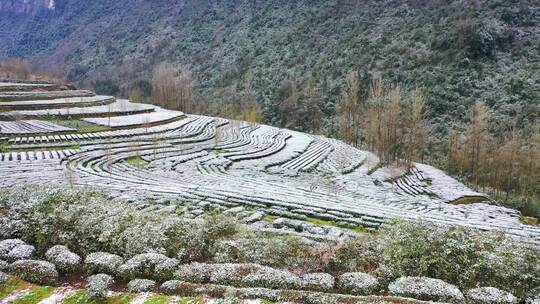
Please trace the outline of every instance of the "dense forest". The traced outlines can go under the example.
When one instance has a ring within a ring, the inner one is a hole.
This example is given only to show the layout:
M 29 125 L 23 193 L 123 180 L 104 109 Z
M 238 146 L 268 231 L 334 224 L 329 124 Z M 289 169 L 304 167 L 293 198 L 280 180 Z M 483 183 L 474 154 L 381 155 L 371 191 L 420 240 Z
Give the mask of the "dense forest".
M 191 111 L 261 121 L 274 125 L 341 138 L 353 144 L 372 148 L 387 162 L 402 161 L 406 163 L 419 160 L 437 165 L 531 215 L 538 216 L 540 140 L 538 133 L 540 108 L 540 8 L 534 0 L 425 1 L 421 0 L 363 1 L 344 0 L 326 1 L 239 0 L 217 1 L 105 1 L 58 0 L 53 9 L 42 8 L 29 13 L 0 12 L 0 58 L 21 57 L 50 72 L 64 75 L 82 87 L 94 89 L 100 93 L 125 96 L 137 100 L 159 102 L 167 92 L 155 82 L 161 83 L 171 74 L 182 100 L 171 102 L 169 106 Z M 381 129 L 392 130 L 382 135 Z

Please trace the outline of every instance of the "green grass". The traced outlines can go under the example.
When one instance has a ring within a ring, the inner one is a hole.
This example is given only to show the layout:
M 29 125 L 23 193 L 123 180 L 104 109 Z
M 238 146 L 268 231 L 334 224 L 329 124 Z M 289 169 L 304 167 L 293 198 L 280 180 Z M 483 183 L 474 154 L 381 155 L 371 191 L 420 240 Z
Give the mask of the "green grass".
M 81 290 L 76 292 L 67 298 L 63 300 L 63 304 L 83 304 L 96 303 L 95 300 L 91 299 L 87 292 L 85 290 Z
M 3 284 L 0 284 L 0 299 L 1 299 L 12 293 L 16 290 L 22 289 L 27 287 L 29 284 L 19 279 L 12 277 L 11 276 L 9 280 Z
M 126 293 L 122 293 L 112 296 L 114 297 L 99 299 L 95 299 L 91 298 L 85 290 L 81 290 L 76 292 L 72 295 L 63 301 L 63 304 L 122 304 L 127 304 L 131 302 L 135 298 L 135 294 Z M 155 302 L 158 303 L 163 303 L 161 302 Z
M 330 221 L 317 218 L 307 218 L 306 221 L 313 224 L 324 226 L 329 226 L 336 227 L 353 231 L 360 234 L 371 234 L 373 233 L 369 231 L 362 227 L 351 227 Z
M 127 304 L 131 302 L 135 297 L 135 295 L 133 294 L 118 294 L 120 295 L 116 295 L 110 298 L 105 299 L 104 303 L 109 304 Z
M 126 159 L 126 161 L 127 163 L 135 166 L 141 168 L 146 167 L 148 164 L 148 162 L 143 159 L 139 156 L 133 156 Z
M 523 224 L 536 226 L 539 225 L 539 219 L 535 217 L 525 216 L 520 216 L 520 222 Z
M 56 119 L 48 117 L 39 119 L 47 121 L 66 127 L 71 128 L 78 130 L 78 133 L 86 133 L 106 131 L 110 130 L 110 128 L 81 120 L 73 119 Z
M 181 206 L 177 206 L 176 211 L 175 209 L 175 213 L 179 216 L 181 216 L 185 213 L 186 209 L 185 207 Z
M 53 287 L 46 287 L 36 286 L 31 288 L 31 291 L 27 294 L 23 296 L 18 298 L 12 302 L 10 303 L 15 304 L 35 304 L 48 297 L 57 289 Z
M 214 149 L 211 151 L 218 155 L 224 154 L 229 152 L 228 150 L 224 149 Z
M 145 301 L 144 304 L 166 304 L 170 302 L 171 301 L 171 297 L 163 295 L 154 295 Z
M 451 204 L 456 205 L 464 205 L 482 202 L 487 200 L 487 198 L 482 196 L 464 196 L 450 202 Z
M 266 221 L 271 223 L 272 222 L 278 218 L 277 216 L 271 215 L 266 214 L 264 217 L 264 221 L 265 219 Z

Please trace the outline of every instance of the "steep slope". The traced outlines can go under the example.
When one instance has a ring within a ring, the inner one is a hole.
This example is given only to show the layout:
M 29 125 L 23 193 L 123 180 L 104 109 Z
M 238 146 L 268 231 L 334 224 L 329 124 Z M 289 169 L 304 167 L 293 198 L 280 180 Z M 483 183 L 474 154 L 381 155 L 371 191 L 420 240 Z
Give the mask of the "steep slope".
M 0 0 L 0 13 L 8 13 L 25 14 L 34 13 L 42 9 L 51 10 L 55 10 L 55 0 L 22 0 L 24 1 L 18 0 Z
M 365 88 L 373 77 L 383 76 L 388 82 L 399 82 L 409 87 L 425 87 L 432 119 L 441 132 L 446 129 L 448 119 L 463 119 L 469 106 L 477 99 L 484 99 L 496 113 L 495 117 L 501 130 L 509 129 L 513 124 L 511 117 L 517 116 L 519 125 L 538 121 L 540 81 L 540 13 L 537 1 L 422 1 L 418 0 L 368 1 L 341 0 L 333 1 L 252 1 L 240 0 L 197 2 L 183 1 L 147 1 L 139 0 L 115 1 L 101 0 L 89 1 L 64 0 L 55 2 L 55 10 L 41 10 L 23 15 L 3 14 L 0 23 L 0 57 L 25 56 L 47 67 L 58 67 L 89 88 L 97 80 L 109 80 L 119 85 L 124 92 L 133 86 L 147 87 L 152 65 L 165 60 L 177 61 L 189 65 L 197 80 L 199 91 L 210 100 L 237 101 L 247 73 L 253 73 L 256 93 L 263 103 L 267 122 L 281 125 L 287 113 L 281 103 L 291 94 L 313 83 L 320 98 L 316 102 L 326 119 L 326 129 L 332 133 L 330 117 L 334 114 L 345 74 L 351 70 L 359 70 Z M 301 121 L 287 127 L 306 129 L 310 121 Z M 299 109 L 299 113 L 310 116 L 309 110 Z

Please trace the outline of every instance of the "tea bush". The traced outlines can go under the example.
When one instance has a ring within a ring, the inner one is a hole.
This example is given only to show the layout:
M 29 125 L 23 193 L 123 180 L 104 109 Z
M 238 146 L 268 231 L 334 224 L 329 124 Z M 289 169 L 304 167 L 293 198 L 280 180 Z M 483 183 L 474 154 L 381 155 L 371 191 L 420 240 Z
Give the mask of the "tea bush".
M 248 226 L 242 225 L 231 215 L 218 214 L 208 215 L 201 219 L 185 219 L 174 213 L 168 214 L 137 209 L 135 205 L 119 199 L 112 199 L 94 189 L 71 189 L 44 187 L 28 187 L 0 190 L 0 239 L 21 239 L 36 247 L 36 256 L 44 255 L 47 250 L 56 245 L 64 245 L 84 259 L 86 270 L 93 274 L 103 270 L 115 275 L 123 259 L 127 261 L 135 256 L 151 253 L 175 262 L 165 270 L 168 275 L 158 279 L 166 279 L 176 268 L 176 260 L 181 263 L 198 262 L 213 263 L 254 263 L 279 268 L 284 268 L 299 274 L 324 272 L 337 277 L 342 274 L 352 272 L 370 273 L 384 286 L 400 277 L 426 277 L 443 280 L 464 290 L 476 287 L 479 282 L 484 286 L 491 286 L 521 297 L 540 284 L 540 250 L 534 246 L 500 232 L 483 232 L 475 229 L 457 226 L 441 226 L 430 223 L 397 221 L 379 232 L 337 242 L 317 243 L 293 236 L 280 236 L 254 231 Z M 101 262 L 103 255 L 108 262 Z

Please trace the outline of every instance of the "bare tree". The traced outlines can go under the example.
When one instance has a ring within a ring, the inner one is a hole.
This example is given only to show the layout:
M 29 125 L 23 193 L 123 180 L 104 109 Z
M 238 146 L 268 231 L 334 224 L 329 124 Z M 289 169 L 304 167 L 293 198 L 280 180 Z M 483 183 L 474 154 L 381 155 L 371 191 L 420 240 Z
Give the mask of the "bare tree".
M 253 75 L 250 71 L 246 76 L 244 83 L 244 96 L 245 102 L 237 118 L 251 123 L 260 123 L 262 120 L 262 112 L 261 108 L 259 104 L 256 100 L 256 98 L 253 86 Z
M 427 136 L 427 122 L 425 116 L 425 101 L 424 96 L 421 90 L 417 89 L 412 94 L 408 107 L 408 114 L 407 112 L 405 131 L 406 135 L 405 150 L 405 162 L 408 167 L 411 167 L 413 161 L 421 159 L 426 146 Z
M 467 147 L 468 163 L 473 181 L 478 186 L 484 170 L 486 169 L 484 165 L 487 158 L 486 147 L 489 139 L 488 124 L 487 117 L 488 119 L 488 110 L 483 101 L 477 101 L 472 108 L 470 116 L 471 121 L 467 139 Z
M 342 137 L 345 141 L 354 145 L 358 145 L 359 141 L 359 133 L 362 125 L 361 120 L 362 114 L 362 110 L 359 98 L 360 98 L 359 94 L 360 90 L 359 85 L 358 74 L 356 71 L 352 71 L 347 74 L 345 87 L 342 93 L 341 102 L 339 106 L 340 126 Z
M 183 66 L 166 63 L 162 63 L 154 68 L 152 83 L 152 97 L 154 102 L 161 106 L 186 112 L 191 112 L 193 101 L 194 90 L 193 87 L 194 85 L 191 72 L 190 70 Z
M 142 97 L 142 93 L 140 89 L 138 88 L 132 88 L 129 92 L 128 96 L 131 101 L 135 103 L 139 103 L 142 102 L 143 98 Z

